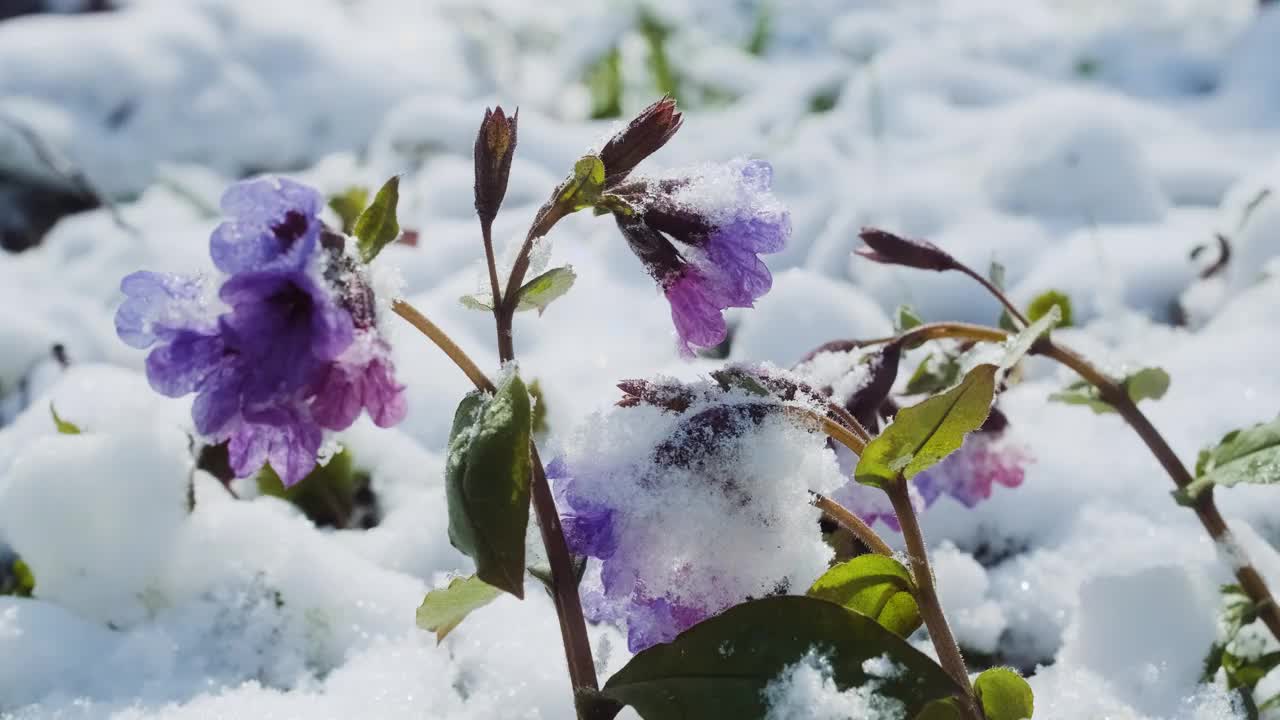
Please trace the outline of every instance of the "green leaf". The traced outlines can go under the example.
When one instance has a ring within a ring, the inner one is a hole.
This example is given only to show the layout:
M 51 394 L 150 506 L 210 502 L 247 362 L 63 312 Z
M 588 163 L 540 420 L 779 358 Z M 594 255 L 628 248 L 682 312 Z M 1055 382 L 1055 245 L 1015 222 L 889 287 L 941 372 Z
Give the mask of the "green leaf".
M 345 190 L 330 197 L 327 204 L 339 217 L 342 223 L 342 232 L 349 235 L 353 233 L 356 221 L 368 204 L 369 196 L 369 188 L 362 186 L 350 186 Z
M 435 632 L 438 644 L 473 611 L 488 604 L 499 596 L 502 591 L 473 575 L 466 577 L 454 578 L 446 588 L 436 589 L 428 592 L 416 613 L 417 625 L 423 629 Z
M 399 196 L 399 176 L 393 176 L 379 189 L 372 203 L 357 217 L 352 228 L 362 260 L 367 263 L 373 260 L 385 246 L 394 241 L 399 234 L 399 227 L 396 214 Z
M 52 403 L 50 403 L 50 412 L 56 429 L 59 434 L 63 434 L 74 435 L 82 433 L 81 429 L 75 424 L 65 420 L 60 417 Z
M 738 720 L 764 717 L 767 710 L 762 690 L 784 670 L 817 648 L 828 655 L 835 685 L 842 690 L 861 685 L 874 678 L 864 670 L 864 661 L 885 657 L 903 670 L 881 680 L 880 694 L 902 701 L 912 713 L 932 700 L 957 694 L 961 690 L 934 661 L 870 618 L 830 602 L 810 597 L 778 596 L 743 603 L 692 627 L 672 641 L 640 652 L 606 682 L 602 695 L 633 708 L 646 720 Z
M 961 367 L 958 357 L 945 354 L 936 355 L 931 353 L 920 364 L 912 375 L 907 384 L 906 389 L 906 394 L 938 393 L 956 384 L 960 376 Z
M 519 300 L 516 310 L 521 311 L 536 309 L 540 317 L 550 303 L 567 293 L 576 280 L 576 275 L 571 266 L 563 266 L 546 271 L 523 285 L 519 291 Z
M 1035 320 L 1025 329 L 1008 339 L 1005 343 L 1006 353 L 1000 364 L 1001 368 L 1008 369 L 1014 366 L 1026 353 L 1030 351 L 1035 342 L 1045 335 L 1056 325 L 1060 318 L 1060 311 L 1058 307 L 1052 305 L 1046 312 Z
M 1224 653 L 1222 664 L 1227 680 L 1228 689 L 1245 688 L 1253 689 L 1269 673 L 1280 665 L 1280 651 L 1274 651 L 1260 656 L 1251 658 L 1241 657 L 1229 652 Z
M 1132 401 L 1136 403 L 1144 399 L 1159 399 L 1164 395 L 1170 385 L 1170 378 L 1164 370 L 1159 368 L 1144 368 L 1123 378 L 1120 384 Z M 1068 404 L 1085 405 L 1098 414 L 1116 412 L 1115 408 L 1102 398 L 1097 388 L 1086 381 L 1082 380 L 1071 383 L 1063 390 L 1049 396 L 1049 400 Z
M 605 167 L 603 161 L 596 155 L 587 155 L 579 159 L 575 164 L 573 174 L 562 186 L 556 202 L 567 205 L 573 211 L 596 205 L 601 196 L 605 178 Z
M 1073 318 L 1072 305 L 1069 297 L 1065 294 L 1055 290 L 1048 290 L 1034 298 L 1028 307 L 1027 314 L 1029 320 L 1034 323 L 1049 312 L 1051 308 L 1057 308 L 1060 313 L 1060 320 L 1057 324 L 1058 327 L 1069 327 L 1073 325 Z
M 882 555 L 866 554 L 835 566 L 822 575 L 806 592 L 810 596 L 833 602 L 872 618 L 897 635 L 906 637 L 920 627 L 922 620 L 914 594 L 916 590 L 910 572 L 895 559 Z
M 995 667 L 987 670 L 980 674 L 974 682 L 975 694 L 987 720 L 1029 720 L 1033 715 L 1034 704 L 1032 690 L 1026 681 L 1014 670 L 1004 667 Z
M 271 465 L 265 465 L 255 478 L 260 494 L 284 499 L 298 508 L 316 525 L 340 528 L 350 527 L 359 505 L 357 499 L 360 493 L 371 485 L 369 474 L 356 468 L 352 454 L 345 449 L 333 455 L 326 464 L 317 466 L 301 480 L 287 489 Z
M 5 572 L 0 572 L 0 595 L 22 597 L 31 597 L 34 591 L 35 583 L 35 578 L 28 565 L 21 558 L 13 557 L 12 562 Z
M 469 309 L 478 310 L 488 312 L 493 311 L 492 299 L 492 295 L 472 294 L 459 297 L 459 302 L 465 307 Z
M 473 392 L 464 397 L 457 410 L 450 438 L 446 474 L 450 540 L 455 547 L 475 560 L 478 578 L 522 599 L 525 556 L 525 539 L 529 513 L 531 460 L 530 456 L 531 412 L 529 391 L 518 376 L 512 373 L 500 383 L 492 397 Z
M 1188 499 L 1193 500 L 1213 485 L 1228 487 L 1243 483 L 1256 484 L 1280 484 L 1280 417 L 1270 422 L 1258 424 L 1246 429 L 1233 431 L 1224 436 L 1218 445 L 1201 453 L 1196 466 L 1197 479 L 1184 489 L 1183 493 Z
M 987 418 L 995 392 L 995 375 L 999 368 L 991 364 L 981 364 L 972 369 L 957 386 L 946 392 L 899 411 L 893 423 L 867 445 L 855 469 L 855 479 L 860 483 L 883 488 L 890 486 L 900 478 L 909 480 L 918 473 L 932 466 L 960 447 L 966 434 L 979 428 Z
M 1159 400 L 1167 391 L 1171 381 L 1169 375 L 1162 368 L 1144 368 L 1125 377 L 1122 382 L 1122 386 L 1126 389 L 1129 398 L 1136 403 L 1145 399 Z
M 539 380 L 535 379 L 527 385 L 531 400 L 531 429 L 533 433 L 543 435 L 549 431 L 547 404 Z
M 923 321 L 913 307 L 904 304 L 899 305 L 895 313 L 894 324 L 895 334 L 900 334 L 917 326 L 921 325 Z

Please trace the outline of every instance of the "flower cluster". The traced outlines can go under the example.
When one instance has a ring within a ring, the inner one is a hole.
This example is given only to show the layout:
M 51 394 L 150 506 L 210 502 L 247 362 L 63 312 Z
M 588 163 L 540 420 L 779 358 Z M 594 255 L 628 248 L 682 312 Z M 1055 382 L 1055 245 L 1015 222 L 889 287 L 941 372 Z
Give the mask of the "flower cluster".
M 712 347 L 723 341 L 728 330 L 722 312 L 731 307 L 750 307 L 771 288 L 772 276 L 759 255 L 781 251 L 790 235 L 789 215 L 771 193 L 772 169 L 766 161 L 740 159 L 721 165 L 700 167 L 659 179 L 633 179 L 612 189 L 615 218 L 627 242 L 662 289 L 669 301 L 682 352 L 691 356 L 694 347 Z
M 314 467 L 325 430 L 345 430 L 365 409 L 379 426 L 396 425 L 407 413 L 402 387 L 396 382 L 387 344 L 376 326 L 374 297 L 362 265 L 347 250 L 346 238 L 326 229 L 318 217 L 323 201 L 318 191 L 286 179 L 256 179 L 232 186 L 222 197 L 222 210 L 232 218 L 215 228 L 210 241 L 211 257 L 222 278 L 188 277 L 141 271 L 125 277 L 120 287 L 127 298 L 116 314 L 116 330 L 124 342 L 139 349 L 152 348 L 146 360 L 147 379 L 156 391 L 173 398 L 195 393 L 192 415 L 197 431 L 214 442 L 228 442 L 229 461 L 238 478 L 249 476 L 269 462 L 287 486 L 298 481 Z
M 824 571 L 832 551 L 821 540 L 818 511 L 809 504 L 809 491 L 829 492 L 844 482 L 821 436 L 799 427 L 778 411 L 779 405 L 741 391 L 725 392 L 706 382 L 712 392 L 701 392 L 696 386 L 675 403 L 635 403 L 586 423 L 562 456 L 548 465 L 570 550 L 595 559 L 582 585 L 584 610 L 591 621 L 625 625 L 632 653 L 671 639 L 694 624 L 748 598 L 801 589 Z

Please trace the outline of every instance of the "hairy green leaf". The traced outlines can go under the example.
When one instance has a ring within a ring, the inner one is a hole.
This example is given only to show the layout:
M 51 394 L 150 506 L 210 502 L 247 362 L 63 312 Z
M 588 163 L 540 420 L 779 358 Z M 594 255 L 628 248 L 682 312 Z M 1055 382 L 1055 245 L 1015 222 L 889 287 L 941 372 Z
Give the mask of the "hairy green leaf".
M 546 271 L 523 285 L 519 291 L 519 299 L 516 310 L 521 311 L 536 309 L 540 315 L 544 312 L 549 304 L 567 293 L 576 280 L 576 275 L 571 266 L 566 265 Z
M 74 423 L 67 421 L 60 417 L 52 403 L 50 403 L 50 412 L 56 429 L 59 434 L 66 434 L 73 435 L 82 433 L 82 430 Z
M 933 660 L 872 619 L 830 602 L 811 597 L 781 596 L 745 602 L 692 627 L 670 643 L 656 645 L 636 655 L 604 685 L 601 695 L 618 703 L 632 706 L 645 720 L 738 720 L 764 717 L 767 710 L 762 690 L 781 673 L 818 647 L 829 660 L 834 683 L 841 689 L 862 685 L 873 678 L 864 667 L 865 661 L 884 657 L 902 668 L 891 677 L 878 678 L 880 694 L 903 701 L 910 713 L 920 710 L 929 701 L 957 694 L 961 688 Z
M 1280 417 L 1273 421 L 1230 432 L 1216 446 L 1201 453 L 1196 466 L 1197 478 L 1182 493 L 1187 498 L 1193 500 L 1207 489 L 1215 485 L 1227 487 L 1243 483 L 1256 484 L 1280 484 Z
M 415 614 L 418 627 L 436 633 L 437 643 L 441 641 L 466 618 L 469 613 L 491 602 L 499 596 L 502 591 L 473 575 L 466 577 L 453 578 L 447 587 L 429 591 Z
M 987 418 L 995 392 L 996 365 L 982 364 L 972 369 L 957 386 L 946 392 L 899 411 L 893 423 L 867 445 L 855 469 L 855 479 L 860 483 L 883 488 L 892 485 L 899 477 L 909 480 L 918 473 L 932 466 L 960 447 L 966 434 L 979 428 Z
M 381 252 L 384 247 L 394 241 L 400 232 L 397 217 L 397 210 L 399 195 L 399 176 L 393 176 L 377 192 L 372 203 L 356 218 L 352 228 L 362 260 L 367 263 L 371 261 Z
M 1005 667 L 989 668 L 979 675 L 974 682 L 974 690 L 986 720 L 1030 720 L 1033 715 L 1034 703 L 1032 690 L 1026 681 L 1015 670 Z
M 914 596 L 915 586 L 909 571 L 895 559 L 882 555 L 868 554 L 859 556 L 829 569 L 808 590 L 807 595 L 833 602 L 872 618 L 899 636 L 906 637 L 921 625 L 922 619 Z
M 1162 368 L 1145 368 L 1128 375 L 1119 383 L 1132 401 L 1136 403 L 1145 399 L 1160 399 L 1169 388 L 1170 378 Z M 1049 400 L 1067 404 L 1084 405 L 1091 409 L 1097 414 L 1116 412 L 1115 408 L 1103 398 L 1097 388 L 1083 379 L 1072 383 L 1063 390 L 1049 396 Z
M 1069 297 L 1064 293 L 1054 290 L 1049 290 L 1033 298 L 1027 310 L 1027 318 L 1034 323 L 1049 312 L 1051 308 L 1057 308 L 1060 313 L 1060 319 L 1056 326 L 1061 327 L 1069 327 L 1073 325 L 1073 318 L 1072 305 Z
M 531 415 L 530 396 L 525 385 L 514 372 L 500 383 L 492 397 L 475 392 L 464 397 L 457 410 L 450 438 L 446 474 L 450 540 L 455 547 L 475 560 L 479 579 L 522 598 L 526 531 L 529 516 L 531 463 L 530 454 Z

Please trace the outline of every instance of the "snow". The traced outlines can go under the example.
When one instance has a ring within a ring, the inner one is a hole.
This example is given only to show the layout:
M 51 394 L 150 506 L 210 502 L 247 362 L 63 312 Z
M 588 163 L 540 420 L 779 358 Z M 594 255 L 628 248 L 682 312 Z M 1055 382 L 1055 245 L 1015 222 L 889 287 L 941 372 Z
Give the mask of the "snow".
M 1275 82 L 1280 8 L 1257 12 L 1254 0 L 808 2 L 775 4 L 765 54 L 745 53 L 756 5 L 727 0 L 601 4 L 374 0 L 129 2 L 112 13 L 26 16 L 0 22 L 0 115 L 31 127 L 118 203 L 124 226 L 103 209 L 64 217 L 34 250 L 0 256 L 0 536 L 35 572 L 34 598 L 0 598 L 0 712 L 23 718 L 387 717 L 562 718 L 572 711 L 552 603 L 534 584 L 523 602 L 505 596 L 471 616 L 440 645 L 412 621 L 423 594 L 473 565 L 448 544 L 442 473 L 452 413 L 471 382 L 434 346 L 394 315 L 383 319 L 411 410 L 392 431 L 363 420 L 338 437 L 377 493 L 383 521 L 371 530 L 319 530 L 291 506 L 240 483 L 241 501 L 192 463 L 190 401 L 159 397 L 142 376 L 144 355 L 119 342 L 112 325 L 121 277 L 137 269 L 208 274 L 207 243 L 223 187 L 247 173 L 285 172 L 328 193 L 402 174 L 400 224 L 419 233 L 419 246 L 390 245 L 372 268 L 382 304 L 399 295 L 423 311 L 492 376 L 499 369 L 491 317 L 458 304 L 484 274 L 471 196 L 473 132 L 486 106 L 520 107 L 519 147 L 494 237 L 500 261 L 509 264 L 536 209 L 579 157 L 617 122 L 589 120 L 583 69 L 617 42 L 624 59 L 622 102 L 629 114 L 655 97 L 635 17 L 645 7 L 672 28 L 666 47 L 681 80 L 685 127 L 638 171 L 651 176 L 743 156 L 769 159 L 794 230 L 789 248 L 768 258 L 774 286 L 753 308 L 731 310 L 728 361 L 790 367 L 823 341 L 889 335 L 896 306 L 911 303 L 924 319 L 994 323 L 1000 307 L 968 278 L 871 264 L 851 256 L 863 225 L 929 239 L 980 271 L 1002 263 L 1011 296 L 1022 305 L 1050 288 L 1070 296 L 1077 326 L 1054 335 L 1113 373 L 1159 365 L 1174 379 L 1166 397 L 1141 405 L 1185 463 L 1227 431 L 1274 417 L 1280 404 L 1280 155 L 1280 95 Z M 966 655 L 1031 670 L 1038 717 L 1213 720 L 1243 717 L 1219 682 L 1198 682 L 1231 565 L 1189 512 L 1169 500 L 1170 480 L 1121 418 L 1044 401 L 1075 376 L 1043 358 L 1029 358 L 999 405 L 1009 418 L 1008 440 L 1030 456 L 1024 483 L 969 509 L 944 496 L 922 515 L 943 604 Z M 786 507 L 767 529 L 699 486 L 694 472 L 655 478 L 648 454 L 677 422 L 651 408 L 614 409 L 619 379 L 666 376 L 695 382 L 724 361 L 677 358 L 668 304 L 608 219 L 580 213 L 560 223 L 538 250 L 548 267 L 573 264 L 578 282 L 543 315 L 518 315 L 514 336 L 522 375 L 543 388 L 550 427 L 542 458 L 562 451 L 575 469 L 642 463 L 668 494 L 657 498 L 633 482 L 596 489 L 635 510 L 634 541 L 659 548 L 634 568 L 671 593 L 720 593 L 718 602 L 811 582 L 828 562 L 805 492 L 832 489 L 852 465 L 805 432 L 766 427 L 726 450 L 724 467 L 746 467 L 753 509 Z M 1234 536 L 1272 586 L 1280 589 L 1280 522 L 1273 487 L 1236 487 L 1216 494 Z M 845 717 L 867 711 L 866 689 L 839 690 L 813 655 L 771 685 L 774 718 Z M 5 183 L 66 188 L 8 124 L 0 123 L 0 175 Z M 845 396 L 861 379 L 857 353 L 822 355 L 805 375 Z M 605 623 L 590 628 L 602 678 L 629 659 L 624 631 Z M 723 582 L 671 573 L 677 558 L 735 568 Z M 1232 259 L 1214 278 L 1197 277 L 1217 256 L 1215 232 L 1227 237 Z M 85 434 L 57 435 L 49 407 Z M 926 349 L 904 357 L 900 386 Z M 834 101 L 827 112 L 809 111 L 817 94 Z M 1259 686 L 1280 691 L 1280 672 Z

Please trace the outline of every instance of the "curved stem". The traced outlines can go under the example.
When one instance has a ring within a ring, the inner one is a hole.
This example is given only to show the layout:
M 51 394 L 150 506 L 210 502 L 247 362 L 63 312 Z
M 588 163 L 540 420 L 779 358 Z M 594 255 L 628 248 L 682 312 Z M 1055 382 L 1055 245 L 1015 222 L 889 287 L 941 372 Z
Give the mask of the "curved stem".
M 813 497 L 811 503 L 837 524 L 850 532 L 870 550 L 874 553 L 889 556 L 893 556 L 893 550 L 871 527 L 855 514 L 837 502 L 819 493 L 812 493 Z
M 852 431 L 829 417 L 821 415 L 814 411 L 804 407 L 792 405 L 783 405 L 783 412 L 797 420 L 802 424 L 816 430 L 820 429 L 829 436 L 849 449 L 856 455 L 861 455 L 867 443 Z
M 1048 357 L 1069 368 L 1098 390 L 1101 398 L 1113 407 L 1139 436 L 1178 488 L 1185 488 L 1194 478 L 1164 438 L 1119 383 L 1074 351 L 1054 342 L 1051 337 L 1045 337 L 1035 343 L 1029 352 Z M 1248 558 L 1247 553 L 1238 545 L 1216 506 L 1211 492 L 1205 492 L 1198 497 L 1192 508 L 1209 536 L 1220 546 L 1226 555 L 1237 559 L 1233 568 L 1236 579 L 1245 593 L 1255 605 L 1259 616 L 1273 636 L 1280 640 L 1280 608 L 1266 583 Z M 932 323 L 914 328 L 900 336 L 924 339 L 959 338 L 978 341 L 1003 342 L 1009 335 L 998 329 L 962 323 Z M 868 344 L 892 341 L 877 339 Z
M 909 496 L 906 480 L 899 475 L 898 480 L 889 487 L 887 491 L 901 527 L 917 589 L 917 597 L 919 609 L 943 668 L 963 690 L 964 694 L 959 698 L 962 710 L 969 720 L 979 720 L 982 716 L 978 711 L 966 668 L 957 643 L 941 608 L 928 558 L 925 541 Z
M 533 505 L 551 569 L 554 602 L 560 622 L 571 682 L 576 696 L 579 689 L 598 690 L 598 684 L 570 555 L 548 481 L 535 445 L 531 441 L 530 448 L 532 470 L 531 493 Z M 393 305 L 393 310 L 421 332 L 444 352 L 467 376 L 479 390 L 492 392 L 496 389 L 491 381 L 452 339 L 414 307 L 398 299 Z
M 402 300 L 396 300 L 392 306 L 393 311 L 407 321 L 434 343 L 462 370 L 478 389 L 489 392 L 494 392 L 496 388 L 488 378 L 461 348 L 444 332 L 415 308 Z

